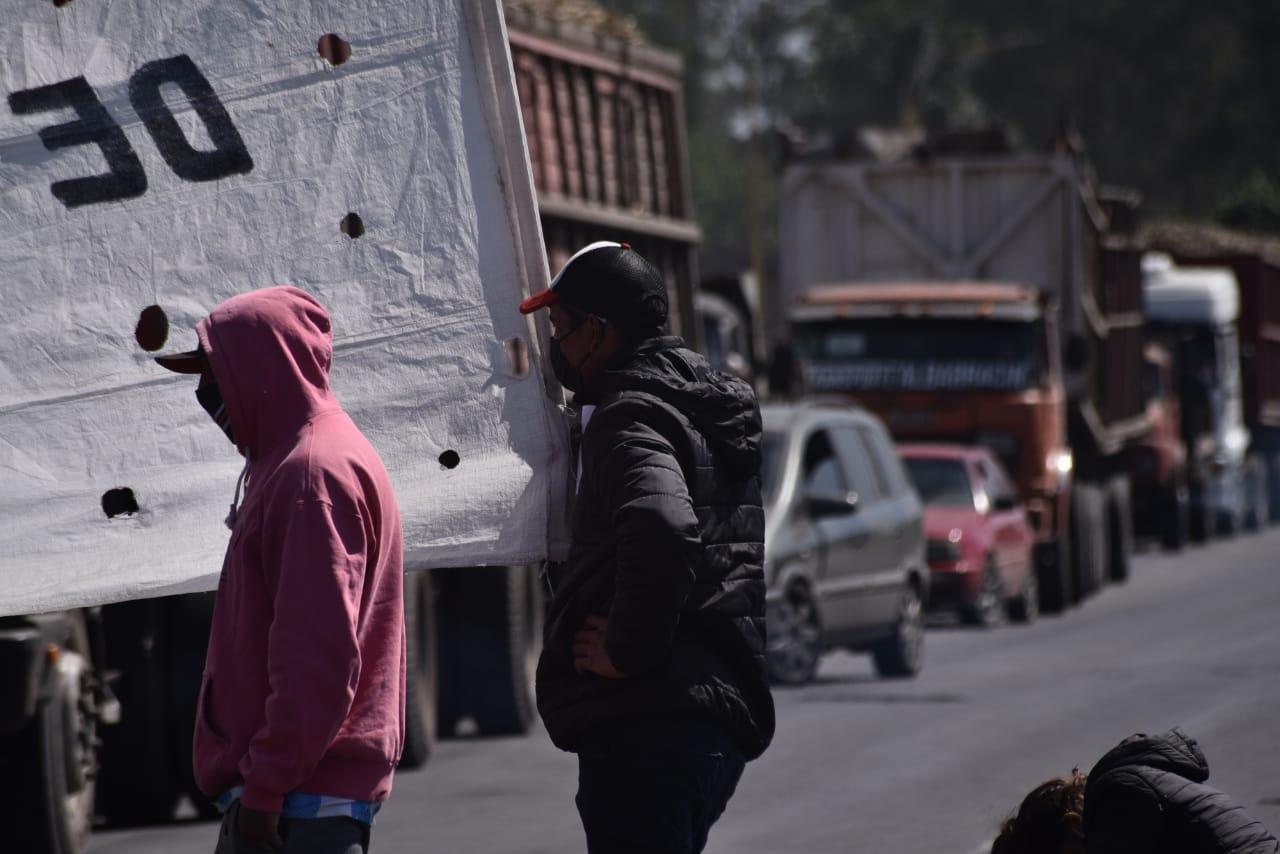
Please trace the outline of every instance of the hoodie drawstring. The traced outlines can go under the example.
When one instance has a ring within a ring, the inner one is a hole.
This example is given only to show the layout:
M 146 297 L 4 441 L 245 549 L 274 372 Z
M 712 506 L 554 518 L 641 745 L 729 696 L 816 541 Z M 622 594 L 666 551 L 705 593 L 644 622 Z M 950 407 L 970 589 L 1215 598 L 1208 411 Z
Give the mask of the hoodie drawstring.
M 232 503 L 231 503 L 229 512 L 225 520 L 227 528 L 233 530 L 237 520 L 242 488 L 246 480 L 250 465 L 250 460 L 246 455 L 245 464 L 238 478 Z

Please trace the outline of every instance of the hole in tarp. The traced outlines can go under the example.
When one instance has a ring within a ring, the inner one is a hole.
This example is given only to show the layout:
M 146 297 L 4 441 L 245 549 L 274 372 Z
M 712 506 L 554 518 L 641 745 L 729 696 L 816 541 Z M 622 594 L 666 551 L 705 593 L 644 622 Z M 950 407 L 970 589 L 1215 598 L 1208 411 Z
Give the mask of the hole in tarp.
M 53 5 L 60 8 L 69 4 L 73 0 L 53 0 Z
M 139 506 L 132 489 L 125 487 L 111 489 L 103 494 L 101 503 L 103 511 L 108 518 L 114 518 L 121 515 L 131 515 L 139 511 Z
M 365 232 L 365 227 L 362 218 L 356 213 L 350 212 L 340 221 L 340 229 L 342 233 L 353 239 L 361 237 Z
M 445 451 L 439 456 L 438 460 L 441 466 L 446 469 L 454 469 L 460 464 L 460 456 L 456 451 L 451 449 Z
M 169 331 L 169 321 L 163 309 L 157 305 L 151 305 L 141 312 L 135 330 L 135 339 L 142 349 L 149 352 L 154 352 L 162 348 L 166 342 Z
M 343 64 L 350 58 L 352 51 L 349 43 L 336 34 L 330 33 L 323 36 L 318 40 L 317 49 L 321 57 L 334 66 Z
M 529 370 L 529 361 L 528 348 L 524 339 L 517 337 L 504 341 L 504 347 L 509 363 L 511 375 L 518 378 L 525 376 Z

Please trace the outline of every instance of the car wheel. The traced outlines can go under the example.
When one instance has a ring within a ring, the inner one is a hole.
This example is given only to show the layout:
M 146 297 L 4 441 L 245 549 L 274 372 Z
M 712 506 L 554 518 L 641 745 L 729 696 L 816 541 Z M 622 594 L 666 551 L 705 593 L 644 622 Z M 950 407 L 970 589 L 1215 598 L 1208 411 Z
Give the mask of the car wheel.
M 981 586 L 973 602 L 962 609 L 961 616 L 965 623 L 984 628 L 990 628 L 999 624 L 1002 620 L 1003 593 L 998 570 L 993 559 L 989 555 L 985 567 Z
M 1034 622 L 1039 615 L 1039 589 L 1037 573 L 1034 566 L 1029 566 L 1023 583 L 1023 587 L 1018 597 L 1010 600 L 1008 607 L 1008 616 L 1015 622 L 1026 624 Z
M 898 617 L 891 635 L 877 643 L 872 649 L 874 665 L 878 675 L 884 678 L 912 677 L 918 674 L 922 666 L 924 633 L 923 606 L 919 592 L 914 583 L 908 582 L 902 594 Z
M 782 599 L 768 606 L 766 658 L 771 681 L 777 684 L 798 685 L 810 682 L 815 676 L 822 649 L 822 633 L 816 606 L 806 584 L 792 584 Z

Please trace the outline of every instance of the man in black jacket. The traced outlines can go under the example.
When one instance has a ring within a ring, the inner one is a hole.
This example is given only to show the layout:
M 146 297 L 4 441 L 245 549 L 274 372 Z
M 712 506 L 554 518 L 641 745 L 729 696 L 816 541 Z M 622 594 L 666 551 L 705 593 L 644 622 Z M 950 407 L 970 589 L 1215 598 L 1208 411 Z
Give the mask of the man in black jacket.
M 1033 790 L 1024 800 L 1016 816 L 1006 821 L 992 847 L 993 854 L 1171 854 L 1277 854 L 1280 843 L 1261 823 L 1247 814 L 1239 803 L 1206 783 L 1210 770 L 1197 742 L 1176 728 L 1162 735 L 1133 735 L 1102 757 L 1086 777 L 1077 771 L 1069 779 L 1050 780 Z
M 579 755 L 578 805 L 591 854 L 699 852 L 731 796 L 747 761 L 761 755 L 774 734 L 774 711 L 764 664 L 763 514 L 760 490 L 761 420 L 754 393 L 746 383 L 711 370 L 705 360 L 662 332 L 667 319 L 667 295 L 661 274 L 626 244 L 603 242 L 588 246 L 570 259 L 546 290 L 524 301 L 523 313 L 550 308 L 553 333 L 550 357 L 556 374 L 584 411 L 571 554 L 550 579 L 553 595 L 537 677 L 539 711 L 556 746 Z

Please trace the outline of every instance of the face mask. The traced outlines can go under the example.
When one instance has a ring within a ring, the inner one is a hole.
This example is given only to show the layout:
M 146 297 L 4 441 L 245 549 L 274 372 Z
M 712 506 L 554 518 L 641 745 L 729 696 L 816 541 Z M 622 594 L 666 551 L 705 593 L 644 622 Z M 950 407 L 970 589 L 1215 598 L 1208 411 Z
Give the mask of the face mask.
M 552 338 L 550 342 L 549 357 L 553 371 L 557 379 L 564 388 L 570 391 L 579 392 L 587 385 L 587 379 L 581 374 L 581 368 L 590 358 L 599 346 L 599 337 L 593 325 L 593 340 L 591 348 L 578 365 L 572 365 L 562 352 L 560 345 L 560 339 Z M 577 334 L 581 325 L 563 336 L 565 338 Z M 583 323 L 593 323 L 590 319 Z
M 220 390 L 216 383 L 210 382 L 199 386 L 196 390 L 196 397 L 201 406 L 205 410 L 233 444 L 236 442 Z

